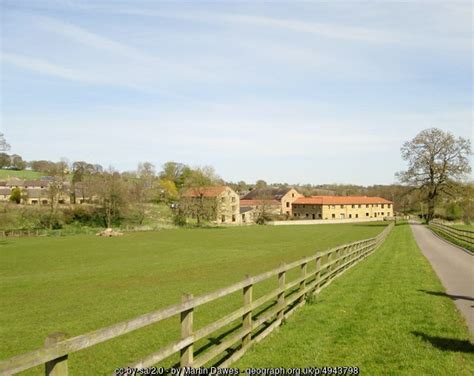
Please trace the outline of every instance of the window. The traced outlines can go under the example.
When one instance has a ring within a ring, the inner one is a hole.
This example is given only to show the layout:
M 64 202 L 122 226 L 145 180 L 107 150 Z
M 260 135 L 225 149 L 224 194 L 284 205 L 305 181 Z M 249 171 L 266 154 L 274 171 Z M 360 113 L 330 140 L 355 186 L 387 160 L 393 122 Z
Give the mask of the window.
M 391 204 L 388 204 L 387 207 L 390 208 L 391 206 Z
M 295 194 L 293 192 L 292 195 L 293 199 L 295 196 Z
M 307 214 L 306 212 L 306 218 L 310 217 L 309 216 L 308 212 Z
M 222 215 L 221 220 L 221 222 L 225 222 L 226 217 L 224 216 L 226 215 Z
M 246 214 L 242 214 L 242 222 L 246 222 L 245 215 Z
M 322 217 L 322 214 L 320 213 L 319 212 L 318 216 L 321 220 Z
M 236 200 L 237 199 L 233 196 L 231 200 L 233 204 Z
M 297 213 L 294 213 L 294 217 L 298 216 L 297 215 Z
M 305 208 L 305 205 L 302 205 L 303 208 Z
M 361 208 L 363 206 L 360 204 L 359 203 L 358 208 Z
M 340 219 L 345 219 L 345 214 L 344 213 L 340 213 Z
M 340 205 L 341 210 L 343 207 L 344 209 L 344 205 Z
M 290 215 L 290 212 L 288 211 L 285 212 L 287 213 L 285 214 Z
M 377 213 L 374 213 L 374 217 L 377 217 Z
M 381 206 L 382 210 L 384 208 L 384 204 L 382 204 Z
M 381 215 L 384 216 L 384 212 L 381 212 Z
M 232 207 L 232 211 L 236 212 L 234 211 L 236 211 L 236 207 L 234 204 Z
M 225 197 L 221 197 L 221 202 L 225 202 Z
M 355 214 L 355 218 L 358 218 L 358 214 Z
M 333 220 L 335 218 L 335 214 L 333 212 L 332 216 Z
M 355 208 L 355 205 L 351 205 L 352 208 Z
M 290 207 L 290 203 L 288 202 L 286 202 L 286 207 L 289 208 Z
M 234 215 L 232 215 L 232 222 L 235 222 L 236 220 L 236 216 Z
M 366 208 L 370 207 L 368 206 L 370 205 L 366 204 Z
M 349 218 L 352 218 L 352 214 L 349 214 Z
M 366 217 L 369 217 L 369 213 L 366 213 Z
M 312 214 L 312 219 L 316 219 L 316 218 L 315 214 Z

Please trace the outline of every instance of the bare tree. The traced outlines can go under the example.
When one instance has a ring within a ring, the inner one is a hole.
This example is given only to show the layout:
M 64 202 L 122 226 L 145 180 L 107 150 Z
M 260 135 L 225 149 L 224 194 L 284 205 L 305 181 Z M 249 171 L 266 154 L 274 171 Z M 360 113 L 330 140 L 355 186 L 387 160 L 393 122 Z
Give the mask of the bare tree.
M 156 174 L 154 165 L 148 162 L 139 163 L 136 175 L 136 179 L 133 179 L 130 185 L 131 195 L 131 199 L 134 203 L 134 208 L 136 209 L 137 217 L 139 224 L 142 225 L 146 216 L 147 205 L 151 200 L 155 192 L 155 182 Z
M 395 174 L 402 183 L 410 185 L 422 191 L 428 203 L 427 223 L 433 219 L 436 201 L 440 194 L 444 194 L 453 195 L 457 185 L 453 183 L 462 179 L 472 171 L 469 162 L 469 157 L 471 154 L 471 146 L 470 141 L 461 137 L 455 138 L 451 133 L 435 128 L 431 128 L 422 131 L 413 139 L 404 143 L 401 149 L 402 158 L 408 162 L 408 170 Z
M 190 216 L 196 219 L 198 227 L 203 221 L 216 220 L 218 206 L 216 197 L 208 194 L 210 187 L 222 184 L 222 179 L 218 176 L 213 168 L 208 166 L 192 169 L 185 180 L 185 187 L 187 188 L 178 205 L 178 217 L 183 217 Z
M 6 151 L 10 150 L 10 146 L 7 142 L 5 138 L 3 133 L 0 133 L 0 151 Z
M 110 228 L 115 221 L 120 218 L 127 203 L 126 194 L 126 190 L 120 174 L 112 169 L 109 170 L 100 174 L 96 174 L 93 179 L 93 202 L 99 206 L 103 214 L 104 223 L 106 227 Z

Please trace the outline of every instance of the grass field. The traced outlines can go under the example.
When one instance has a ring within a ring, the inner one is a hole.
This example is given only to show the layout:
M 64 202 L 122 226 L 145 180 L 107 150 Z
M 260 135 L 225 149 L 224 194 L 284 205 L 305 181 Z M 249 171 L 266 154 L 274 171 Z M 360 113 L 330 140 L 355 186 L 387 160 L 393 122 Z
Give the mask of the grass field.
M 445 292 L 429 263 L 422 255 L 415 242 L 408 225 L 398 225 L 381 248 L 359 266 L 351 270 L 321 293 L 315 304 L 308 304 L 288 320 L 286 324 L 264 341 L 251 349 L 235 366 L 242 367 L 276 367 L 349 366 L 360 367 L 362 375 L 474 375 L 474 346 L 469 343 L 469 334 L 466 324 Z
M 56 331 L 63 331 L 73 336 L 119 322 L 179 301 L 183 291 L 199 295 L 241 280 L 248 274 L 253 275 L 275 268 L 282 262 L 290 262 L 340 244 L 375 236 L 385 227 L 384 223 L 306 226 L 257 226 L 230 228 L 165 230 L 157 232 L 131 233 L 119 238 L 101 238 L 83 235 L 58 238 L 29 238 L 0 240 L 0 351 L 2 359 L 42 346 L 45 336 Z M 147 354 L 179 336 L 177 321 L 170 320 L 71 355 L 70 362 L 71 374 L 110 374 L 114 369 Z M 241 294 L 236 294 L 223 302 L 195 312 L 196 325 L 211 321 L 216 316 L 241 304 Z M 28 374 L 37 374 L 42 370 L 38 368 Z
M 23 170 L 19 171 L 11 170 L 0 169 L 0 180 L 7 179 L 5 178 L 12 177 L 16 177 L 24 179 L 36 179 L 46 174 L 43 173 L 34 171 L 27 170 Z

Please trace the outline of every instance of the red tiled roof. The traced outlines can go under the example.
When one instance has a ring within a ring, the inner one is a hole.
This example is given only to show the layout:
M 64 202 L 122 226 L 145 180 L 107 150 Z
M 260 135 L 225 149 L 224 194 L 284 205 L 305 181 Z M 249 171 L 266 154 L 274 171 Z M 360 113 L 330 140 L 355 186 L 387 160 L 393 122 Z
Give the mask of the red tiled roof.
M 297 199 L 293 204 L 318 204 L 322 205 L 357 204 L 390 204 L 393 202 L 379 197 L 357 196 L 312 196 L 310 197 L 302 197 Z
M 227 186 L 214 186 L 212 187 L 203 187 L 189 188 L 184 194 L 185 197 L 200 197 L 201 195 L 204 197 L 216 197 L 227 189 Z
M 248 207 L 254 206 L 258 206 L 263 204 L 261 203 L 263 203 L 270 206 L 279 206 L 281 205 L 279 201 L 270 199 L 271 200 L 267 200 L 247 199 L 243 199 L 241 200 L 240 201 L 240 205 L 241 207 L 250 206 Z

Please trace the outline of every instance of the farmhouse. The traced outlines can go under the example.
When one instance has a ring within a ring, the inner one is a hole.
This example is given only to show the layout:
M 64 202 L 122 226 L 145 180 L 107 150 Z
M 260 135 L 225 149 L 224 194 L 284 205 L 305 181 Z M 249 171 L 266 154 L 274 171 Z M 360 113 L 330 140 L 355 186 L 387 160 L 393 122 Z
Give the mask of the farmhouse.
M 379 197 L 357 196 L 312 196 L 310 197 L 301 197 L 292 203 L 293 211 L 293 219 L 360 219 L 393 217 L 393 202 Z
M 212 214 L 216 223 L 221 223 L 236 224 L 241 223 L 241 218 L 239 199 L 239 195 L 228 186 L 217 186 L 213 187 L 203 187 L 189 188 L 183 195 L 190 200 L 190 204 L 195 206 L 200 205 L 204 208 L 202 209 Z
M 45 179 L 37 180 L 25 180 L 17 178 L 10 178 L 5 181 L 0 181 L 0 201 L 10 201 L 11 191 L 16 188 L 20 188 L 22 195 L 22 203 L 31 204 L 33 205 L 38 204 L 46 205 L 50 203 L 51 198 L 49 194 L 49 187 L 51 183 L 50 180 Z M 69 192 L 68 194 L 69 185 L 67 182 L 64 186 L 64 191 L 59 193 L 56 198 L 58 204 L 65 204 L 70 202 Z
M 268 205 L 270 214 L 283 214 L 288 217 L 292 217 L 292 203 L 299 198 L 304 196 L 293 188 L 289 187 L 288 188 L 268 189 L 254 189 L 244 196 L 241 201 L 241 206 L 247 206 L 256 207 L 263 204 Z

